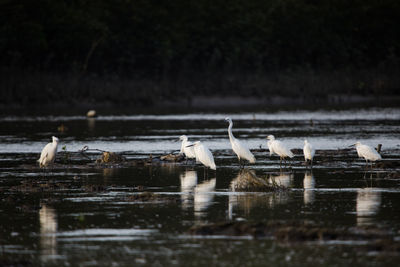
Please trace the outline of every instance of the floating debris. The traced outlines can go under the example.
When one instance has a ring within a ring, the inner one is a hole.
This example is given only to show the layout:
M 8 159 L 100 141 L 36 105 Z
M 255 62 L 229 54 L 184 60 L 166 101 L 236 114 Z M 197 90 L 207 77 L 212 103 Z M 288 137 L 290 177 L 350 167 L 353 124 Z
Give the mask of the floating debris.
M 163 161 L 176 162 L 180 162 L 184 160 L 185 159 L 184 155 L 180 154 L 169 154 L 162 156 L 159 158 Z
M 87 113 L 87 117 L 92 118 L 96 117 L 97 115 L 95 110 L 89 110 Z
M 102 153 L 101 157 L 96 160 L 97 165 L 98 164 L 109 163 L 121 163 L 126 161 L 125 157 L 122 156 L 116 153 L 112 152 L 111 152 L 106 151 Z
M 63 124 L 61 124 L 61 125 L 57 127 L 58 132 L 62 133 L 66 133 L 64 132 L 68 131 L 68 127 Z

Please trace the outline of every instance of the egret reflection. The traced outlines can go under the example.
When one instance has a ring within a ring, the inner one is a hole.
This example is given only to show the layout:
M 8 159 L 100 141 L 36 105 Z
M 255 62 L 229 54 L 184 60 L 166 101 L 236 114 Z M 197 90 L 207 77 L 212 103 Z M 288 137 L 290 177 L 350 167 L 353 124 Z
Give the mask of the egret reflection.
M 268 178 L 269 183 L 276 184 L 280 186 L 286 187 L 290 187 L 293 181 L 294 175 L 295 174 L 291 173 L 280 172 L 280 174 L 278 175 L 270 174 L 269 179 Z
M 195 215 L 202 215 L 206 209 L 210 206 L 213 200 L 214 196 L 213 192 L 215 191 L 216 183 L 216 178 L 211 179 L 203 181 L 203 182 L 197 185 L 196 186 L 194 190 L 194 209 Z
M 311 204 L 314 202 L 315 198 L 315 191 L 313 190 L 315 187 L 315 179 L 313 174 L 314 173 L 306 171 L 308 172 L 305 172 L 303 181 L 304 195 L 304 204 Z
M 57 217 L 55 209 L 48 206 L 43 203 L 39 212 L 40 228 L 40 237 L 41 259 L 45 262 L 48 258 L 57 254 L 57 243 L 56 236 L 58 225 L 57 221 Z
M 271 186 L 264 178 L 257 177 L 254 170 L 243 169 L 238 172 L 238 175 L 230 182 L 230 190 L 233 192 L 229 195 L 228 206 L 228 219 L 232 220 L 235 215 L 248 217 L 252 209 L 256 209 L 262 207 L 269 208 L 273 208 L 277 206 L 288 202 L 288 194 L 283 191 L 275 191 L 277 192 L 263 190 L 263 189 Z M 270 177 L 269 180 L 278 177 L 278 180 L 284 179 L 282 180 L 292 179 L 294 175 L 282 175 Z M 275 181 L 275 183 L 285 185 L 280 181 Z M 258 191 L 262 193 L 254 193 Z M 289 184 L 286 181 L 285 184 Z
M 94 132 L 96 124 L 96 119 L 94 118 L 87 118 L 87 125 L 90 132 Z
M 198 171 L 188 170 L 183 173 L 180 174 L 181 191 L 182 193 L 181 198 L 182 202 L 182 206 L 183 208 L 187 208 L 193 195 L 192 195 L 197 184 L 197 178 L 198 180 L 197 172 Z
M 379 211 L 381 203 L 381 192 L 376 190 L 378 188 L 374 188 L 361 188 L 357 190 L 357 201 L 356 205 L 357 221 L 357 225 L 369 225 L 374 224 L 375 218 L 374 218 Z

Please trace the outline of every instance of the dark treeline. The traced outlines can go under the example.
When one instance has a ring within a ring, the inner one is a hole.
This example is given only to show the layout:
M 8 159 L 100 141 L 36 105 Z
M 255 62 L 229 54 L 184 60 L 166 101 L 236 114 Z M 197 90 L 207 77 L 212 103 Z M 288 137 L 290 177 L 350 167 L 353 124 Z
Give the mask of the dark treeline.
M 171 0 L 167 1 L 143 0 L 69 0 L 2 0 L 0 8 L 0 56 L 2 101 L 36 102 L 46 92 L 51 101 L 73 98 L 84 100 L 93 99 L 114 101 L 120 98 L 129 99 L 136 95 L 136 100 L 151 101 L 149 94 L 165 97 L 179 93 L 211 95 L 220 94 L 259 95 L 309 91 L 316 95 L 328 92 L 345 93 L 396 93 L 400 83 L 397 79 L 400 61 L 400 2 L 395 0 L 248 0 Z

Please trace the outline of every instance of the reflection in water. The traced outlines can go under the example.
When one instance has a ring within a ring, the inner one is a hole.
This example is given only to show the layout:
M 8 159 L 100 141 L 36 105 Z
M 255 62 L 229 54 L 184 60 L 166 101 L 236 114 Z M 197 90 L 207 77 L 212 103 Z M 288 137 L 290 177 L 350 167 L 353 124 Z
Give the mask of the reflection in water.
M 42 261 L 45 261 L 52 256 L 57 255 L 57 245 L 56 234 L 58 226 L 57 223 L 57 217 L 55 209 L 52 208 L 42 203 L 42 207 L 39 212 L 40 226 L 40 237 L 41 257 Z
M 256 175 L 254 170 L 245 169 L 241 169 L 243 170 L 240 170 L 236 178 L 231 181 L 230 186 L 230 190 L 234 192 L 237 191 L 242 191 L 265 192 L 265 188 L 270 186 L 265 180 L 258 177 Z
M 279 205 L 286 204 L 290 198 L 286 192 L 272 192 L 270 193 L 251 193 L 239 194 L 233 193 L 229 195 L 228 212 L 228 218 L 231 220 L 233 217 L 234 210 L 239 209 L 237 210 L 244 213 L 237 216 L 243 216 L 249 217 L 252 209 L 258 210 L 260 207 L 264 207 L 272 209 Z
M 195 187 L 194 194 L 194 211 L 195 215 L 202 215 L 204 212 L 210 205 L 214 197 L 214 193 L 209 193 L 215 191 L 216 182 L 216 178 L 212 178 L 214 179 L 207 180 L 199 184 Z
M 106 177 L 106 181 L 109 177 L 110 178 L 116 175 L 117 172 L 119 171 L 118 168 L 104 168 L 103 171 L 103 175 L 105 179 Z
M 278 175 L 276 175 L 270 174 L 269 179 L 269 183 L 274 183 L 278 185 L 286 187 L 290 187 L 292 183 L 294 175 L 293 173 L 286 173 L 282 172 Z
M 95 128 L 96 120 L 95 118 L 87 118 L 87 123 L 89 131 L 93 132 Z
M 228 218 L 232 221 L 234 209 L 238 208 L 238 211 L 242 211 L 246 217 L 250 216 L 251 210 L 259 208 L 263 206 L 269 208 L 273 208 L 277 205 L 288 203 L 288 194 L 285 192 L 267 192 L 260 190 L 264 193 L 233 193 L 229 195 L 228 210 Z M 265 180 L 256 176 L 255 171 L 245 169 L 240 171 L 235 179 L 232 180 L 230 184 L 230 189 L 232 192 L 239 191 L 257 191 L 256 188 L 262 188 L 265 184 Z M 270 182 L 277 177 L 276 183 L 286 186 L 288 185 L 293 177 L 293 174 L 282 174 L 278 176 L 271 176 L 269 179 Z M 251 190 L 245 190 L 249 188 Z
M 381 192 L 376 190 L 376 188 L 360 188 L 357 192 L 357 202 L 356 206 L 357 220 L 357 225 L 370 225 L 374 223 L 374 216 L 378 213 L 381 203 Z
M 315 191 L 313 190 L 315 187 L 315 181 L 314 176 L 312 172 L 306 171 L 304 177 L 303 181 L 304 195 L 304 204 L 311 204 L 314 202 L 315 198 Z
M 197 184 L 197 172 L 192 170 L 188 171 L 183 172 L 185 173 L 180 174 L 181 190 L 182 193 L 181 198 L 182 202 L 182 206 L 184 209 L 188 208 L 193 191 Z

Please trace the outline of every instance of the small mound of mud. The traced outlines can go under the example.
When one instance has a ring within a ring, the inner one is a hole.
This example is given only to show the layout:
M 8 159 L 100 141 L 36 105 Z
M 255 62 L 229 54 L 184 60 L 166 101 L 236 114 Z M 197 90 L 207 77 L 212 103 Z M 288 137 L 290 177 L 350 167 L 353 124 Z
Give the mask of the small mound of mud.
M 126 198 L 127 201 L 136 202 L 160 202 L 158 201 L 167 202 L 179 202 L 179 199 L 175 197 L 162 195 L 157 194 L 150 192 L 142 192 L 142 193 L 131 195 Z
M 121 163 L 126 161 L 125 157 L 122 156 L 116 153 L 112 152 L 109 152 L 107 151 L 102 153 L 101 157 L 96 160 L 96 163 L 100 164 L 107 163 Z
M 373 227 L 365 227 L 333 228 L 321 227 L 316 225 L 303 223 L 288 223 L 284 224 L 279 222 L 260 223 L 242 222 L 222 222 L 218 223 L 192 226 L 188 231 L 191 235 L 215 235 L 238 236 L 251 236 L 255 238 L 272 238 L 278 241 L 283 242 L 296 243 L 301 242 L 355 240 L 368 242 L 365 248 L 370 251 L 383 251 L 400 252 L 400 242 L 394 239 L 391 231 Z
M 375 164 L 375 167 L 384 169 L 387 168 L 393 169 L 398 168 L 400 168 L 400 160 L 382 160 L 384 161 L 380 161 Z
M 48 181 L 44 182 L 35 180 L 24 180 L 26 181 L 22 181 L 20 185 L 13 186 L 9 188 L 9 191 L 28 192 L 44 192 L 51 191 L 68 189 L 75 188 L 75 187 L 69 184 L 57 182 Z
M 86 185 L 82 187 L 84 188 L 83 189 L 87 192 L 102 192 L 107 191 L 107 187 L 106 187 L 102 185 Z
M 184 160 L 185 159 L 184 155 L 180 154 L 168 154 L 163 156 L 162 157 L 161 155 L 160 160 L 164 161 L 173 162 L 180 162 Z
M 271 192 L 280 191 L 286 189 L 286 188 L 282 186 L 275 183 L 272 184 L 267 182 L 267 181 L 256 176 L 255 171 L 244 169 L 239 172 L 237 177 L 231 182 L 230 187 L 231 191 L 238 192 Z
M 16 267 L 29 266 L 33 266 L 33 263 L 31 261 L 24 259 L 17 259 L 1 258 L 0 261 L 0 266 L 10 266 Z
M 400 171 L 396 171 L 388 173 L 385 177 L 387 179 L 400 179 Z
M 254 237 L 266 237 L 266 225 L 263 223 L 256 223 L 234 222 L 221 222 L 217 223 L 197 226 L 193 226 L 189 229 L 189 233 L 193 235 L 218 235 L 237 236 L 250 235 Z

